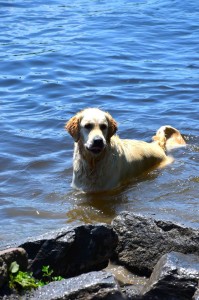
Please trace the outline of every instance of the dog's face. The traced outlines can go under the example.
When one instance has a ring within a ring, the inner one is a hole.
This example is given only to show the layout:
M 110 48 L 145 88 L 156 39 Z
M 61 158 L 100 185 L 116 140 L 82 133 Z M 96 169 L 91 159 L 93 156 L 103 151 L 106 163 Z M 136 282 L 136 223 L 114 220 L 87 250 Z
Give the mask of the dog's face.
M 66 128 L 73 138 L 74 138 L 75 142 L 81 141 L 81 143 L 84 147 L 85 151 L 89 152 L 91 154 L 96 156 L 103 152 L 107 145 L 110 141 L 111 136 L 115 133 L 117 129 L 117 125 L 114 119 L 107 113 L 98 109 L 94 108 L 90 108 L 82 111 L 78 113 L 72 118 L 69 121 L 66 125 Z

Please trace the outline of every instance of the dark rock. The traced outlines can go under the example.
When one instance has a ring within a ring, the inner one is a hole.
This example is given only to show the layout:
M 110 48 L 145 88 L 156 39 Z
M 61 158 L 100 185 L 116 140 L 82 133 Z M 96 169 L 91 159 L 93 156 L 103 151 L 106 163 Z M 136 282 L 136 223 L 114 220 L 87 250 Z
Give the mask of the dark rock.
M 43 266 L 49 266 L 54 271 L 53 276 L 61 276 L 65 278 L 78 275 L 87 272 L 100 270 L 108 265 L 108 261 L 112 254 L 117 244 L 117 237 L 111 226 L 100 224 L 98 225 L 83 225 L 64 228 L 60 230 L 54 231 L 29 240 L 19 245 L 21 247 L 25 249 L 30 260 L 29 268 L 33 273 L 35 277 L 40 278 Z
M 199 255 L 199 230 L 197 230 L 167 221 L 161 221 L 127 212 L 124 212 L 113 220 L 112 225 L 118 236 L 119 241 L 113 258 L 118 264 L 122 264 L 135 273 L 142 275 L 150 275 L 155 265 L 162 255 L 172 251 L 175 251 L 185 253 L 191 253 Z
M 159 260 L 154 269 L 148 282 L 145 286 L 142 292 L 145 297 L 151 298 L 159 296 L 160 300 L 176 299 L 181 300 L 190 300 L 196 290 L 198 284 L 199 274 L 199 257 L 195 255 L 190 254 L 188 255 L 180 253 L 174 252 L 166 254 Z
M 21 299 L 42 300 L 88 300 L 120 300 L 125 299 L 123 296 L 117 283 L 112 275 L 104 271 L 100 271 L 98 272 L 92 272 L 75 277 L 67 279 L 61 281 L 53 282 L 36 290 L 30 295 Z
M 27 254 L 25 250 L 22 248 L 12 248 L 1 251 L 0 252 L 0 287 L 2 287 L 8 279 L 9 274 L 9 270 L 11 263 L 15 261 L 19 264 L 20 268 L 20 270 L 24 271 L 27 270 L 28 262 Z

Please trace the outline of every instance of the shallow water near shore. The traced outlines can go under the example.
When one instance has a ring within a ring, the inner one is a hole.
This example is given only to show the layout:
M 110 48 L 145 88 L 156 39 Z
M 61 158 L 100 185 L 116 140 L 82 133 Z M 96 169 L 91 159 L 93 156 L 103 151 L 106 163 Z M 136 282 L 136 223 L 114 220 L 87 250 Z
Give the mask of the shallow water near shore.
M 126 210 L 172 220 L 199 229 L 199 136 L 198 132 L 199 100 L 198 96 L 199 60 L 198 46 L 199 34 L 199 15 L 198 2 L 194 0 L 189 2 L 148 0 L 144 1 L 76 1 L 72 3 L 68 1 L 56 0 L 49 4 L 42 0 L 30 1 L 0 1 L 1 12 L 0 37 L 0 116 L 1 139 L 0 156 L 1 169 L 0 176 L 0 240 L 3 242 L 35 235 L 73 223 L 109 222 L 122 211 Z M 115 191 L 96 195 L 86 195 L 73 190 L 70 185 L 72 176 L 73 141 L 64 129 L 65 122 L 79 110 L 89 106 L 98 107 L 110 112 L 117 121 L 119 128 L 118 134 L 122 138 L 140 139 L 149 141 L 159 127 L 168 124 L 179 129 L 187 142 L 187 147 L 174 150 L 171 154 L 175 159 L 174 163 L 161 170 L 156 170 Z

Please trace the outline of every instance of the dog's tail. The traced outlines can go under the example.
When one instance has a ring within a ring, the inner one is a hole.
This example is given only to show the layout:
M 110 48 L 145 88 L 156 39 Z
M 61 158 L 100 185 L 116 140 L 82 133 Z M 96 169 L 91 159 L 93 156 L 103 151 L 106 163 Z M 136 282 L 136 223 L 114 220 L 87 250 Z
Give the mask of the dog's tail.
M 166 125 L 161 127 L 157 130 L 155 137 L 154 135 L 153 138 L 152 138 L 154 142 L 158 143 L 159 146 L 165 150 L 169 150 L 186 145 L 186 143 L 181 134 L 177 129 L 168 125 Z

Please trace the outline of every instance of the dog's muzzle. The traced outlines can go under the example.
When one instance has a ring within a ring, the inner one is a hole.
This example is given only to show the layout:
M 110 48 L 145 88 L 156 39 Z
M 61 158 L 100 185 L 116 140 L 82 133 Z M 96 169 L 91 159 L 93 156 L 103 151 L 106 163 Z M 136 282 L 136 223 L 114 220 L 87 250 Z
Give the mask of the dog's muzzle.
M 97 154 L 101 153 L 105 146 L 104 141 L 100 136 L 96 136 L 93 140 L 92 144 L 88 147 L 87 146 L 87 150 L 91 151 L 92 153 Z

